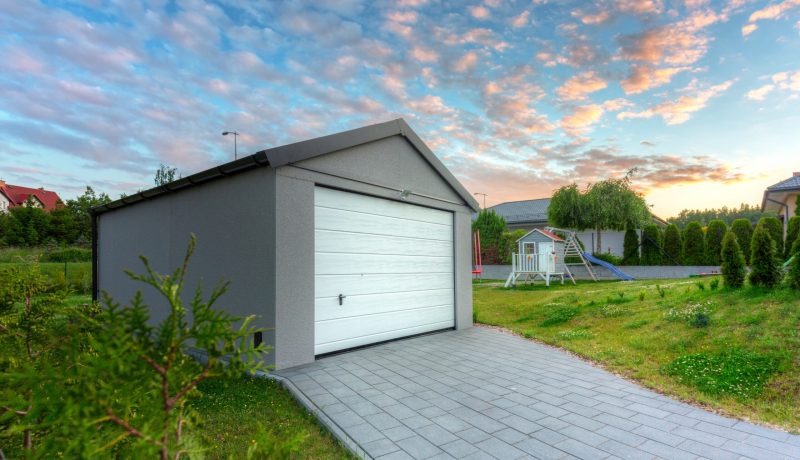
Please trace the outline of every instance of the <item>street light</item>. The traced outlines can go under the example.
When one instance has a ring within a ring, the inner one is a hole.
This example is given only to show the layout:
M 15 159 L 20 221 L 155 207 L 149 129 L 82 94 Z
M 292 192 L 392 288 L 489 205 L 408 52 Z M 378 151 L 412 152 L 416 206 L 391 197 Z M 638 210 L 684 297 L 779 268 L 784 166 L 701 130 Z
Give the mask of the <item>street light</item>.
M 221 133 L 223 134 L 221 135 L 226 136 L 230 134 L 234 136 L 234 156 L 235 160 L 236 160 L 238 156 L 238 152 L 237 141 L 239 133 L 235 131 L 225 131 Z
M 473 194 L 476 195 L 482 195 L 483 197 L 483 209 L 486 209 L 486 204 L 485 202 L 487 194 L 478 192 L 477 192 Z

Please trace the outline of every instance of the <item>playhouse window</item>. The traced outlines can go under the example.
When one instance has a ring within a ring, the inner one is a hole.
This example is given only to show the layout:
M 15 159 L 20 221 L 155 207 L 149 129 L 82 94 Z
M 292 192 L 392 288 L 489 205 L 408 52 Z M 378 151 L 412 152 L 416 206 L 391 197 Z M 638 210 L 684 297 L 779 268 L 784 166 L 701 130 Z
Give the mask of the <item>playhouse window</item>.
M 526 254 L 535 254 L 536 252 L 536 243 L 534 242 L 524 242 L 523 245 L 523 253 Z

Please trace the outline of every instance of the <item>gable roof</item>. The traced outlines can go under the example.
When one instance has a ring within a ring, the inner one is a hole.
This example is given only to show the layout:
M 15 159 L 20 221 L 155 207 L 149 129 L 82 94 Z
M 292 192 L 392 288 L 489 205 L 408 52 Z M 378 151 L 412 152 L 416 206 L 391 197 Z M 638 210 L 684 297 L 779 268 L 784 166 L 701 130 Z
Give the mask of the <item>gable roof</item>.
M 44 210 L 49 211 L 56 209 L 63 204 L 57 193 L 52 191 L 46 190 L 42 188 L 33 188 L 8 184 L 4 184 L 0 189 L 9 200 L 12 207 L 21 206 L 25 203 L 29 196 L 33 197 L 41 203 Z
M 235 174 L 259 167 L 279 167 L 364 144 L 399 135 L 406 139 L 438 174 L 474 212 L 480 209 L 477 201 L 459 182 L 402 118 L 385 122 L 263 150 L 256 153 L 142 192 L 93 208 L 93 212 L 99 214 L 144 200 L 151 199 L 164 194 L 174 192 L 206 182 Z
M 536 228 L 527 233 L 521 237 L 516 240 L 519 241 L 525 238 L 535 232 L 537 232 L 557 242 L 563 242 L 563 239 L 557 235 L 547 230 Z
M 548 215 L 548 209 L 551 199 L 549 198 L 541 198 L 539 199 L 525 200 L 502 203 L 488 208 L 505 218 L 507 224 L 532 223 L 539 223 L 537 222 L 547 223 Z
M 800 190 L 800 174 L 796 173 L 791 177 L 768 187 L 767 186 L 767 191 L 789 191 Z
M 800 191 L 800 173 L 796 172 L 789 178 L 770 186 L 764 191 L 762 201 L 762 211 L 766 211 L 768 207 L 772 207 L 777 204 L 778 206 L 776 209 L 779 214 L 782 210 L 783 203 L 782 205 L 780 201 L 776 202 L 770 199 L 770 195 L 773 195 L 776 200 L 783 200 L 791 192 Z

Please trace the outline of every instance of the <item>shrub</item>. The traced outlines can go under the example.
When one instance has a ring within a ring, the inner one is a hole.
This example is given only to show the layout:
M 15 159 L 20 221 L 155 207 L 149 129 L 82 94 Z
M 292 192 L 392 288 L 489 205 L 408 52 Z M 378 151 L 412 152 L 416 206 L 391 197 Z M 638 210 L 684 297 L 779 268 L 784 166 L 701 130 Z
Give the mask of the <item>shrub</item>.
M 623 253 L 623 265 L 639 265 L 639 237 L 637 231 L 632 228 L 627 228 L 624 236 Z
M 782 259 L 784 254 L 784 228 L 782 222 L 776 217 L 763 217 L 758 221 L 757 227 L 760 225 L 766 227 L 770 237 L 773 241 L 775 245 L 775 256 L 780 259 Z
M 501 257 L 499 251 L 501 244 L 502 237 L 506 227 L 506 223 L 505 219 L 493 210 L 484 209 L 480 211 L 476 219 L 472 225 L 472 230 L 480 230 L 480 238 L 482 261 L 486 264 L 495 264 L 499 262 Z
M 738 243 L 738 239 L 732 230 L 727 232 L 722 242 L 721 263 L 721 271 L 725 282 L 725 286 L 732 288 L 739 288 L 743 286 L 746 276 L 746 270 L 744 257 Z
M 667 292 L 666 290 L 659 285 L 656 285 L 656 288 L 661 298 L 664 298 Z
M 46 253 L 41 256 L 40 261 L 45 262 L 71 263 L 80 262 L 91 262 L 92 258 L 92 251 L 88 249 L 78 248 L 67 248 Z
M 710 323 L 710 318 L 708 314 L 701 312 L 699 312 L 694 315 L 690 321 L 690 326 L 697 328 L 703 328 L 707 327 Z
M 722 240 L 727 232 L 727 226 L 723 220 L 712 220 L 708 225 L 705 237 L 706 249 L 706 263 L 709 265 L 720 265 L 721 259 Z
M 661 237 L 660 230 L 657 225 L 652 224 L 644 227 L 642 234 L 641 265 L 659 265 L 661 262 Z
M 698 281 L 695 283 L 698 288 L 700 291 L 704 291 L 705 289 L 705 282 L 703 281 Z
M 549 314 L 539 325 L 542 327 L 546 327 L 555 325 L 565 323 L 569 321 L 576 316 L 580 311 L 576 308 L 559 308 L 549 313 Z
M 639 299 L 640 301 L 644 301 L 646 296 L 645 292 L 643 291 L 639 293 Z
M 680 231 L 676 224 L 671 224 L 664 230 L 663 255 L 665 264 L 676 265 L 681 265 L 682 261 L 682 253 L 681 255 L 682 244 Z
M 757 396 L 762 390 L 764 385 L 774 373 L 779 371 L 779 360 L 772 357 L 756 353 L 735 349 L 713 354 L 700 353 L 681 356 L 666 366 L 661 370 L 667 375 L 676 377 L 680 383 L 691 385 L 705 393 L 713 396 L 730 395 L 742 400 Z
M 793 245 L 800 236 L 800 216 L 794 216 L 789 219 L 787 227 L 787 235 L 785 243 L 785 249 L 784 260 L 788 260 L 793 253 Z M 800 213 L 800 210 L 796 211 Z
M 498 256 L 500 259 L 500 263 L 508 265 L 511 264 L 511 254 L 518 251 L 517 239 L 518 240 L 527 233 L 524 229 L 519 229 L 512 232 L 503 232 L 501 238 L 498 250 Z M 488 262 L 484 261 L 483 262 L 488 264 Z
M 613 265 L 622 265 L 622 258 L 609 253 L 593 253 L 593 256 L 598 259 L 602 260 L 609 263 Z
M 683 240 L 684 244 L 683 249 L 683 255 L 682 260 L 685 265 L 704 265 L 705 261 L 705 241 L 703 231 L 699 222 L 691 222 L 685 227 Z
M 800 237 L 793 243 L 791 254 L 794 258 L 791 263 L 786 277 L 788 286 L 793 289 L 800 290 Z
M 770 235 L 769 230 L 763 219 L 756 227 L 753 236 L 751 244 L 751 272 L 749 276 L 750 283 L 755 286 L 761 286 L 771 288 L 776 286 L 779 282 L 781 277 L 780 262 L 776 255 L 776 246 Z
M 750 250 L 750 244 L 751 242 L 753 229 L 750 220 L 742 218 L 743 219 L 736 219 L 731 226 L 731 230 L 736 237 L 738 244 L 741 249 L 746 264 L 749 264 Z
M 719 286 L 720 282 L 719 278 L 715 278 L 710 281 L 709 286 L 712 291 L 717 290 Z

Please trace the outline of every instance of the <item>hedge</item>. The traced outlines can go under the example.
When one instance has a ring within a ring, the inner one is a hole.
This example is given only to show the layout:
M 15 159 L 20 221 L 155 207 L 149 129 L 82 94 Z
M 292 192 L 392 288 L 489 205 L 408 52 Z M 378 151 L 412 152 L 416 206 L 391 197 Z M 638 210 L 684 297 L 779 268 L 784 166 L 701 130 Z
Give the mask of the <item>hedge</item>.
M 737 242 L 741 249 L 745 259 L 745 263 L 749 265 L 750 255 L 750 248 L 753 230 L 752 224 L 750 220 L 743 218 L 734 220 L 731 226 L 731 230 L 737 238 Z

